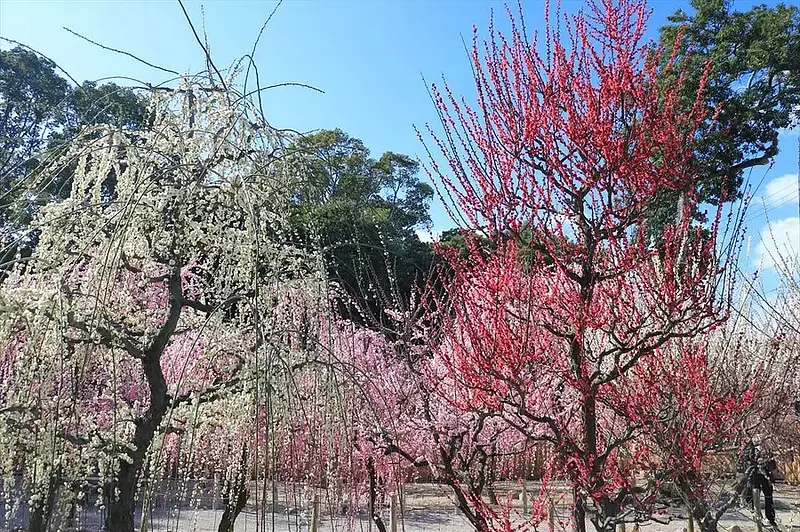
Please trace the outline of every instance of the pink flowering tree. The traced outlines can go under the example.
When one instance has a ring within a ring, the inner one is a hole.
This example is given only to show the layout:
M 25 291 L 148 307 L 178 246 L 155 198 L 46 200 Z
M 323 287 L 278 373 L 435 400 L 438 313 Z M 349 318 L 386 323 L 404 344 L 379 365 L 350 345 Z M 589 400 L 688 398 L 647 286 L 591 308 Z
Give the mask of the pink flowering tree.
M 388 491 L 397 492 L 400 484 L 416 477 L 424 477 L 452 488 L 458 510 L 478 529 L 487 529 L 490 523 L 508 522 L 509 515 L 493 510 L 483 497 L 492 496 L 491 485 L 504 459 L 529 452 L 524 436 L 500 420 L 493 412 L 459 408 L 457 398 L 458 388 L 445 368 L 439 367 L 425 341 L 428 331 L 420 321 L 425 314 L 420 306 L 404 311 L 388 310 L 387 315 L 395 321 L 391 330 L 374 331 L 343 321 L 332 324 L 329 337 L 321 342 L 330 352 L 330 365 L 350 391 L 354 407 L 351 422 L 355 426 L 353 447 L 358 451 L 359 463 L 365 474 L 353 478 L 363 478 L 372 517 L 379 529 L 384 526 L 375 505 L 384 501 Z
M 572 487 L 572 514 L 574 530 L 583 531 L 588 507 L 597 530 L 610 530 L 626 516 L 622 509 L 630 492 L 637 461 L 645 461 L 652 450 L 638 438 L 648 421 L 636 411 L 633 397 L 622 389 L 657 390 L 662 382 L 638 368 L 682 338 L 693 338 L 713 330 L 725 319 L 729 284 L 723 272 L 736 247 L 717 238 L 722 220 L 717 215 L 707 227 L 694 226 L 690 214 L 697 206 L 691 192 L 697 176 L 691 155 L 698 124 L 708 114 L 699 95 L 690 109 L 681 104 L 682 65 L 668 65 L 676 81 L 668 87 L 658 84 L 660 52 L 642 40 L 649 11 L 640 0 L 590 2 L 585 11 L 546 27 L 542 53 L 536 39 L 528 42 L 524 26 L 511 15 L 512 33 L 507 39 L 491 30 L 489 42 L 473 46 L 477 104 L 471 105 L 434 85 L 433 94 L 442 119 L 443 133 L 430 133 L 446 161 L 443 167 L 434 156 L 428 168 L 471 241 L 465 255 L 447 254 L 450 272 L 443 299 L 431 311 L 431 320 L 442 325 L 430 344 L 438 363 L 457 386 L 460 408 L 493 412 L 529 439 L 548 442 L 554 450 L 551 471 L 568 479 Z M 647 235 L 648 208 L 662 190 L 678 190 L 683 196 L 675 219 L 657 239 Z M 475 234 L 489 238 L 490 246 L 481 246 Z

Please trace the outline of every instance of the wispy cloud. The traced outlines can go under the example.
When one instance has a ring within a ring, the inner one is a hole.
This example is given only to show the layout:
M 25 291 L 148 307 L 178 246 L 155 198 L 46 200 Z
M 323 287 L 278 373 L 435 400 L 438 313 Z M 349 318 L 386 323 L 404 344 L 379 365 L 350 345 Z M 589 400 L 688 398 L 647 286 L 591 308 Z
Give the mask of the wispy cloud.
M 785 174 L 767 183 L 761 201 L 765 207 L 770 208 L 777 207 L 789 203 L 798 203 L 798 174 Z
M 762 269 L 768 269 L 773 268 L 782 261 L 797 257 L 800 252 L 800 217 L 790 217 L 779 220 L 764 227 L 760 232 L 760 240 L 756 247 L 756 254 L 757 266 Z

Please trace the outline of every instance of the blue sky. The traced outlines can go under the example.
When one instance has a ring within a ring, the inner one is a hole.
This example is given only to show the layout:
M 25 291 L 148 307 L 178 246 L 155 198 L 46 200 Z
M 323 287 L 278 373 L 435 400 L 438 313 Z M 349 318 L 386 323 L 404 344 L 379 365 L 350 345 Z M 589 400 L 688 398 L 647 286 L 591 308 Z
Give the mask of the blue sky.
M 470 41 L 473 24 L 485 29 L 491 8 L 504 21 L 503 2 L 487 0 L 349 0 L 285 0 L 261 39 L 256 58 L 264 85 L 288 81 L 308 83 L 325 91 L 324 95 L 297 87 L 271 90 L 265 98 L 266 115 L 274 125 L 303 131 L 338 127 L 363 140 L 376 156 L 387 150 L 423 157 L 424 153 L 412 126 L 437 121 L 422 78 L 438 82 L 443 74 L 455 93 L 472 93 L 471 71 L 461 37 Z M 177 1 L 142 1 L 0 0 L 0 35 L 20 41 L 49 56 L 79 81 L 123 74 L 156 84 L 171 77 L 123 56 L 99 49 L 62 30 L 63 25 L 95 40 L 180 72 L 194 72 L 205 68 L 203 55 L 186 23 Z M 782 134 L 780 151 L 772 168 L 754 168 L 751 181 L 764 183 L 755 193 L 766 198 L 766 210 L 759 200 L 754 202 L 747 219 L 753 247 L 748 267 L 774 250 L 766 223 L 769 218 L 778 249 L 790 242 L 796 250 L 800 244 L 797 192 L 798 130 Z M 213 0 L 204 2 L 205 26 L 217 66 L 225 67 L 250 50 L 261 25 L 276 5 L 275 1 Z M 688 1 L 652 1 L 651 37 L 676 7 L 687 7 Z M 542 1 L 527 1 L 524 9 L 529 29 L 541 27 Z M 434 232 L 453 226 L 441 207 L 435 204 L 432 210 Z M 201 2 L 188 0 L 186 4 L 197 25 L 201 26 Z M 577 9 L 583 2 L 563 0 L 565 11 Z M 737 9 L 747 9 L 751 1 L 735 2 Z

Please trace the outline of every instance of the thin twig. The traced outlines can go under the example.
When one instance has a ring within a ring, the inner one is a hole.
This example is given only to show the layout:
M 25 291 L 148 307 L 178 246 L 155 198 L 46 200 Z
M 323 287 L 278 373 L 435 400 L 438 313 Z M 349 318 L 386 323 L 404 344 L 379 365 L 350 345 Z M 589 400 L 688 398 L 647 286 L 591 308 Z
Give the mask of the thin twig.
M 76 36 L 103 49 L 127 56 L 152 68 L 166 72 L 178 76 L 182 76 L 179 72 L 156 65 L 145 60 L 129 52 L 110 47 L 97 42 L 74 31 L 67 27 L 63 27 L 63 29 Z
M 227 86 L 220 72 L 212 60 L 208 48 L 204 45 L 202 40 L 199 36 L 187 11 L 182 0 L 177 0 L 191 29 L 198 43 L 201 47 L 206 57 L 207 62 L 212 66 L 219 78 L 224 91 L 227 92 Z
M 245 73 L 245 77 L 243 89 L 246 93 L 247 89 L 247 84 L 249 77 L 250 69 L 255 68 L 256 81 L 257 89 L 260 89 L 259 73 L 254 59 L 256 50 L 261 37 L 267 26 L 284 0 L 279 0 L 270 14 L 262 26 L 254 42 L 251 52 L 249 56 L 250 60 L 248 67 Z M 263 104 L 260 91 L 257 92 L 259 108 L 262 120 L 265 120 L 263 108 Z
M 209 83 L 213 86 L 213 77 L 211 71 L 211 64 L 209 60 L 210 52 L 211 48 L 209 44 L 207 33 L 205 14 L 204 8 L 203 4 L 200 5 L 201 17 L 201 23 L 203 34 L 203 41 L 205 48 L 208 52 L 206 55 L 206 68 L 209 79 Z
M 295 86 L 310 89 L 325 95 L 325 91 L 311 85 L 299 82 L 283 82 L 279 83 L 270 85 L 256 89 L 247 93 L 243 97 L 245 98 L 257 93 L 271 89 L 290 86 Z
M 283 2 L 283 0 L 279 0 L 274 8 L 262 26 L 252 48 L 251 52 L 251 56 L 254 56 L 257 47 L 261 37 L 265 29 Z
M 27 45 L 13 39 L 8 38 L 0 36 L 0 40 L 2 40 L 16 45 L 25 49 L 51 62 L 54 66 L 68 77 L 76 86 L 80 87 L 82 85 L 76 81 L 71 75 L 54 61 L 48 57 L 37 50 Z

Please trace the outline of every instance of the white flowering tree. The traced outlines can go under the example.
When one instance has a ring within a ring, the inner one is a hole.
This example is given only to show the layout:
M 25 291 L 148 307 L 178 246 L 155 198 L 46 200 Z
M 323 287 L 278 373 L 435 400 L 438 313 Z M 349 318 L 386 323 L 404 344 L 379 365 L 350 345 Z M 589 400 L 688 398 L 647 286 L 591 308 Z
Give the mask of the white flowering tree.
M 66 170 L 73 173 L 71 194 L 43 208 L 34 222 L 40 240 L 30 260 L 20 262 L 0 287 L 0 463 L 4 476 L 3 493 L 19 493 L 9 498 L 7 512 L 28 504 L 30 530 L 45 530 L 68 499 L 91 498 L 104 507 L 107 530 L 134 531 L 136 508 L 147 504 L 154 478 L 175 463 L 203 464 L 220 471 L 232 490 L 248 471 L 267 476 L 270 402 L 276 386 L 270 379 L 295 356 L 302 357 L 302 337 L 310 334 L 307 317 L 321 308 L 323 280 L 317 257 L 292 245 L 285 216 L 296 179 L 274 162 L 282 156 L 285 141 L 235 92 L 210 89 L 188 81 L 176 89 L 152 93 L 147 127 L 133 132 L 105 126 L 84 130 L 64 157 L 37 176 L 41 183 Z M 176 437 L 190 457 L 175 459 Z

